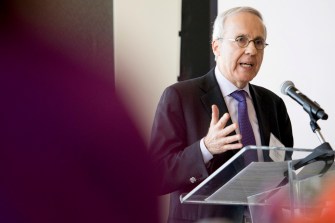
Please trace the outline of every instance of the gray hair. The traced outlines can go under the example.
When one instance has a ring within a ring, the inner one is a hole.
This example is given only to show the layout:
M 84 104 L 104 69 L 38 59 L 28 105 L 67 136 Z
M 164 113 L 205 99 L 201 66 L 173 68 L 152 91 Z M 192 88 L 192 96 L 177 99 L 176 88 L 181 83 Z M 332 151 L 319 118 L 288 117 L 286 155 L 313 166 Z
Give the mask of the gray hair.
M 223 37 L 224 29 L 224 25 L 227 18 L 232 15 L 241 12 L 248 12 L 255 15 L 260 18 L 263 23 L 263 18 L 260 12 L 257 10 L 251 7 L 245 7 L 247 6 L 243 7 L 238 7 L 232 8 L 221 13 L 217 16 L 214 22 L 213 29 L 212 37 L 212 41 L 216 40 Z M 266 28 L 264 24 L 265 34 L 266 36 Z

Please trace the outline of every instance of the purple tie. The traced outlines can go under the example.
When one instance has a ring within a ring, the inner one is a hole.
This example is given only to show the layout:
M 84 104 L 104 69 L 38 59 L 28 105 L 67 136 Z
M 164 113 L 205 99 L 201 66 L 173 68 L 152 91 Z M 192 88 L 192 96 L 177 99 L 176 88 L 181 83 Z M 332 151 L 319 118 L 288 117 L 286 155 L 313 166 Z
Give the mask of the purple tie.
M 232 97 L 238 101 L 238 121 L 240 132 L 242 136 L 242 140 L 243 147 L 250 145 L 256 145 L 255 139 L 250 121 L 248 116 L 248 112 L 246 99 L 246 95 L 247 93 L 243 90 L 239 90 L 232 93 L 231 94 Z M 245 163 L 246 165 L 253 161 L 257 161 L 258 160 L 257 155 L 257 151 L 255 150 L 249 150 L 245 155 Z

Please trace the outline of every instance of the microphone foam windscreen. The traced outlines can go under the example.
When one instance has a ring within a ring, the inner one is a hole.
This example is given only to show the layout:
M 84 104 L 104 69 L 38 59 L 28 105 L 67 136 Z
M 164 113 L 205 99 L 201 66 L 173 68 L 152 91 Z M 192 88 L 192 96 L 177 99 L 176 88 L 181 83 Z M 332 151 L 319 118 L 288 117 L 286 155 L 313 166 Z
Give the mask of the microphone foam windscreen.
M 291 88 L 289 87 L 293 87 L 295 86 L 293 82 L 291 81 L 286 81 L 282 83 L 281 88 L 281 93 L 286 95 L 287 93 L 287 89 Z

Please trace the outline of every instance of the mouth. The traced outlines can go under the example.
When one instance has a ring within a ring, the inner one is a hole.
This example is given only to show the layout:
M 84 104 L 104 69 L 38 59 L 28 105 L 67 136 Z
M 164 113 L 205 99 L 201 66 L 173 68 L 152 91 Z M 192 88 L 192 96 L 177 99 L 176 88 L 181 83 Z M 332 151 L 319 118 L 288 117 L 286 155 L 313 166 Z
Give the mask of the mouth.
M 244 62 L 239 63 L 240 65 L 240 66 L 248 68 L 252 67 L 255 65 L 252 63 L 245 62 L 247 63 Z

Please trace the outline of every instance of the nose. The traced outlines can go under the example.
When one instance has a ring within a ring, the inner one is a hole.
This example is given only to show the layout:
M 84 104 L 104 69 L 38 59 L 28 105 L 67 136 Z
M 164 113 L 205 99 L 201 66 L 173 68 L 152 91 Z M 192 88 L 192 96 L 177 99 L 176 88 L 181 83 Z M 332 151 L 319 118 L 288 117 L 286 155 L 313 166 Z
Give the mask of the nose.
M 245 54 L 252 55 L 256 55 L 258 51 L 255 46 L 255 45 L 254 41 L 250 41 L 248 45 L 245 49 Z

